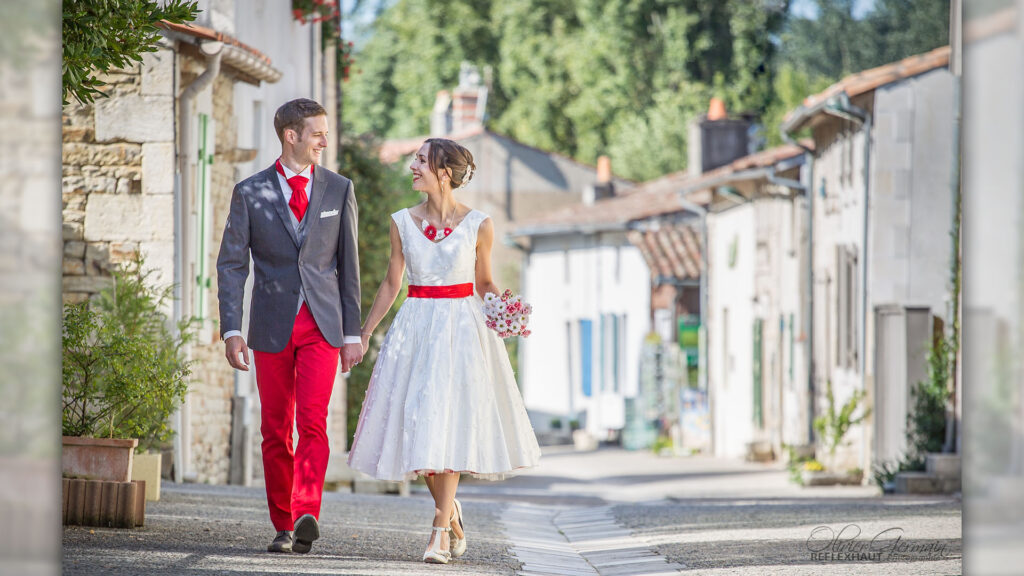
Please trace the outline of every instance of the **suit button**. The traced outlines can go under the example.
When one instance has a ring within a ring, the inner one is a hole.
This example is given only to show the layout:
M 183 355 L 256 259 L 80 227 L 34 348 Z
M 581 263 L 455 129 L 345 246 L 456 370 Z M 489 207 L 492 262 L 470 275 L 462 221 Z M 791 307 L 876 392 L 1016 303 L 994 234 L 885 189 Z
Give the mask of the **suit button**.
M 300 290 L 296 288 L 297 289 L 293 289 L 293 294 L 299 294 Z

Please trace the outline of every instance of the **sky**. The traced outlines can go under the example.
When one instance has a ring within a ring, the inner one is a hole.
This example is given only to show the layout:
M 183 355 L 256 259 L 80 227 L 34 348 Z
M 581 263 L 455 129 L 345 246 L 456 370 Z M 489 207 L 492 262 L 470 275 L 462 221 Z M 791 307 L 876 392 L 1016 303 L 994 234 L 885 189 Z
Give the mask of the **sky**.
M 790 7 L 790 13 L 797 16 L 805 18 L 816 18 L 817 14 L 817 7 L 814 0 L 792 0 Z M 854 0 L 853 14 L 855 18 L 860 18 L 873 9 L 876 0 Z

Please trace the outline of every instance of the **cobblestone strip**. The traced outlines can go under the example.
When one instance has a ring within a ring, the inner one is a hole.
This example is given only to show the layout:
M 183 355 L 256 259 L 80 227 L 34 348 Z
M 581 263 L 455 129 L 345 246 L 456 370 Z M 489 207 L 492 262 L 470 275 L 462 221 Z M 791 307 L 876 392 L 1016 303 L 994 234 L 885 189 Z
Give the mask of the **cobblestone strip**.
M 535 505 L 515 504 L 508 508 L 503 519 L 512 554 L 523 563 L 516 575 L 521 576 L 609 576 L 642 575 L 646 576 L 677 575 L 685 566 L 672 564 L 649 548 L 616 523 L 609 507 L 573 509 L 554 509 Z
M 511 542 L 510 551 L 523 565 L 516 575 L 521 576 L 598 576 L 599 574 L 585 559 L 576 552 L 552 521 L 555 511 L 551 507 L 523 504 L 515 504 L 508 507 L 503 517 L 507 539 Z
M 647 576 L 678 575 L 686 566 L 668 562 L 666 558 L 649 549 L 645 542 L 633 536 L 631 532 L 616 523 L 610 506 L 568 510 L 558 513 L 554 518 L 554 524 L 565 536 L 573 548 L 602 576 L 642 575 Z

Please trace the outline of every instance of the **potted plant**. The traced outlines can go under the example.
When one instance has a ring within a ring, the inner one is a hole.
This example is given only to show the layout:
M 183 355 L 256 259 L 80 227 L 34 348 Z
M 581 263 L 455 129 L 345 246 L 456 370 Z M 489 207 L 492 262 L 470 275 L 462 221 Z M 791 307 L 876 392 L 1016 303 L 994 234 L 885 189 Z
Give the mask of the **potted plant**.
M 184 345 L 189 338 L 188 323 L 182 323 L 176 332 L 170 328 L 163 307 L 171 296 L 171 287 L 159 289 L 148 284 L 152 271 L 144 271 L 144 260 L 137 255 L 134 259 L 113 272 L 113 284 L 92 302 L 66 306 L 63 315 L 62 346 L 63 350 L 62 425 L 64 440 L 62 466 L 65 477 L 126 482 L 132 480 L 132 467 L 135 448 L 150 448 L 167 441 L 173 433 L 167 419 L 184 398 L 190 367 L 184 353 Z

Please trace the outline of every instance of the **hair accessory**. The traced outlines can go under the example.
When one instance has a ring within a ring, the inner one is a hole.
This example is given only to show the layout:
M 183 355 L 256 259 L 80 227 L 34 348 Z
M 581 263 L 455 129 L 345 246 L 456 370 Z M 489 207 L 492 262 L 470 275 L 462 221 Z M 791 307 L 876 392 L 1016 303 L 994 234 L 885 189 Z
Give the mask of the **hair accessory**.
M 467 165 L 466 172 L 460 185 L 456 190 L 464 188 L 467 186 L 471 179 L 473 174 L 473 169 L 471 165 Z

